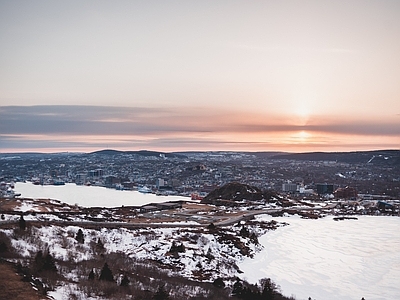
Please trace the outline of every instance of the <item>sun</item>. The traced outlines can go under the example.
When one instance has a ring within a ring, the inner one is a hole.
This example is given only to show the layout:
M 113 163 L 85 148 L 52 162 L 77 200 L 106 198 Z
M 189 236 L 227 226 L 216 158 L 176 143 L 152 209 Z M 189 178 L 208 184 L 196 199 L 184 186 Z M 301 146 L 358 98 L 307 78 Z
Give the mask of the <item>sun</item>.
M 311 134 L 306 131 L 302 130 L 295 133 L 294 136 L 295 140 L 299 143 L 305 143 L 309 142 L 309 141 L 312 136 Z

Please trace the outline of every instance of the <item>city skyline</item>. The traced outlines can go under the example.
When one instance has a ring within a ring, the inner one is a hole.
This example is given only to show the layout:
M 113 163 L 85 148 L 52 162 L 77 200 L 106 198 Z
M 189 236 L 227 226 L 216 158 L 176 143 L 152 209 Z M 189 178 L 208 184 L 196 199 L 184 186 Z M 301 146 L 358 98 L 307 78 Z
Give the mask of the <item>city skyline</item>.
M 108 148 L 123 150 L 189 151 L 194 150 L 311 152 L 316 151 L 350 151 L 400 148 L 400 29 L 400 3 L 396 1 L 369 1 L 353 0 L 340 3 L 329 1 L 200 1 L 118 1 L 113 3 L 106 1 L 24 1 L 0 2 L 0 145 L 0 152 L 52 152 L 67 151 L 88 152 Z

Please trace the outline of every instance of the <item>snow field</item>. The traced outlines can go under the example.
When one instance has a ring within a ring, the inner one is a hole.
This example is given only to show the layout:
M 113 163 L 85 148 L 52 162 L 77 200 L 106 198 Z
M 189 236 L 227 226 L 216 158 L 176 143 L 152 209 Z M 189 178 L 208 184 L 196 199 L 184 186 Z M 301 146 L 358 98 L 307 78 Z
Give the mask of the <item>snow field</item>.
M 293 294 L 300 300 L 311 298 L 315 299 L 334 300 L 338 299 L 347 300 L 364 298 L 369 300 L 400 299 L 399 279 L 400 275 L 400 218 L 394 217 L 358 216 L 358 220 L 334 221 L 331 215 L 322 219 L 314 220 L 305 220 L 298 217 L 283 218 L 273 218 L 279 221 L 285 221 L 290 225 L 260 237 L 259 241 L 265 247 L 251 259 L 246 258 L 239 266 L 245 273 L 241 276 L 251 282 L 257 282 L 259 278 L 268 277 L 281 286 L 283 294 L 289 296 Z M 271 216 L 258 216 L 257 218 L 265 221 L 270 220 Z

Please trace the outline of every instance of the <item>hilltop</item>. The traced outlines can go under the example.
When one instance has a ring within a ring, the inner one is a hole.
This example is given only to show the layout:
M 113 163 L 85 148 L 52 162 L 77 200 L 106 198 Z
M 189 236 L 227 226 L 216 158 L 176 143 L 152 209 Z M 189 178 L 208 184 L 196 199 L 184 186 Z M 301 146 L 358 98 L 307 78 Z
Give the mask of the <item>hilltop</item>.
M 273 196 L 277 196 L 277 193 L 273 191 L 263 191 L 255 186 L 251 186 L 247 184 L 243 184 L 238 182 L 233 182 L 225 185 L 212 191 L 203 199 L 202 199 L 201 203 L 206 204 L 226 205 L 229 201 L 231 205 L 236 204 L 234 202 L 248 201 L 255 202 L 269 202 Z
M 156 157 L 178 158 L 185 158 L 186 156 L 181 154 L 175 153 L 171 153 L 155 151 L 144 150 L 132 151 L 122 151 L 110 149 L 104 149 L 106 150 L 101 150 L 89 153 L 87 154 L 90 155 L 105 155 L 103 156 L 120 155 L 124 154 L 127 155 L 135 155 L 149 157 L 151 156 Z
M 297 153 L 288 153 L 276 155 L 271 156 L 270 158 L 275 160 L 282 159 L 290 160 L 309 161 L 330 161 L 347 163 L 358 164 L 364 164 L 387 165 L 400 165 L 400 150 L 375 150 L 373 151 L 366 151 L 344 152 L 319 152 Z

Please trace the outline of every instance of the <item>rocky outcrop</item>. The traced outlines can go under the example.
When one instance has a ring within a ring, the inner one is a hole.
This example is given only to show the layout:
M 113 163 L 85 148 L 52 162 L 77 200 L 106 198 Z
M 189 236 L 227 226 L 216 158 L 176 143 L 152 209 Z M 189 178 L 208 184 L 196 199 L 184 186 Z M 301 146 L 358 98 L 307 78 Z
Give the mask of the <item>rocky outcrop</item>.
M 214 190 L 207 195 L 201 202 L 205 204 L 226 205 L 233 205 L 237 202 L 245 200 L 247 201 L 268 202 L 272 197 L 277 194 L 273 191 L 263 191 L 256 187 L 236 182 L 232 182 Z

